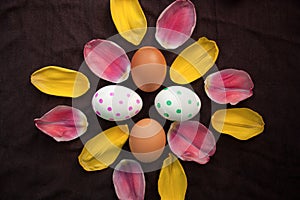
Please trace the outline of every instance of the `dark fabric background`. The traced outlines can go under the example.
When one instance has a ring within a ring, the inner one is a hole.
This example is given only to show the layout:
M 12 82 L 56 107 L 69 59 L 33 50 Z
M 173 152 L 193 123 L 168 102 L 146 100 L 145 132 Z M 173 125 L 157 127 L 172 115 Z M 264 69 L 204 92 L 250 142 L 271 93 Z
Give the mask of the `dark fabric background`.
M 248 107 L 260 113 L 266 122 L 265 131 L 260 135 L 247 141 L 239 141 L 223 134 L 217 142 L 217 151 L 208 164 L 202 165 L 191 162 L 181 162 L 188 177 L 187 199 L 299 199 L 299 134 L 299 82 L 300 23 L 299 1 L 295 0 L 194 0 L 197 13 L 197 26 L 191 38 L 197 40 L 201 35 L 216 40 L 221 52 L 216 63 L 219 69 L 234 68 L 246 70 L 251 76 L 255 84 L 253 97 L 232 107 Z M 38 130 L 34 125 L 33 119 L 41 116 L 54 107 L 61 104 L 72 105 L 72 99 L 46 95 L 38 91 L 30 82 L 30 76 L 35 70 L 48 65 L 56 65 L 78 70 L 83 61 L 82 49 L 85 43 L 94 38 L 107 38 L 117 33 L 110 15 L 109 0 L 1 0 L 0 11 L 1 110 L 0 159 L 0 199 L 117 199 L 112 182 L 112 168 L 92 173 L 85 172 L 76 161 L 84 145 L 80 139 L 63 143 L 58 143 Z M 141 0 L 141 5 L 147 18 L 149 27 L 154 27 L 160 13 L 172 0 L 151 1 Z M 203 78 L 191 84 L 202 100 L 201 122 L 208 126 L 210 117 L 210 102 L 203 90 Z M 159 199 L 157 190 L 158 170 L 146 174 L 146 199 L 152 200 Z M 146 106 L 152 104 L 155 95 L 140 93 Z M 164 51 L 169 66 L 176 56 Z M 148 116 L 148 111 L 144 108 L 141 114 L 135 117 L 134 121 Z M 100 119 L 101 126 L 105 129 L 114 125 Z M 109 82 L 100 81 L 100 85 L 105 85 Z

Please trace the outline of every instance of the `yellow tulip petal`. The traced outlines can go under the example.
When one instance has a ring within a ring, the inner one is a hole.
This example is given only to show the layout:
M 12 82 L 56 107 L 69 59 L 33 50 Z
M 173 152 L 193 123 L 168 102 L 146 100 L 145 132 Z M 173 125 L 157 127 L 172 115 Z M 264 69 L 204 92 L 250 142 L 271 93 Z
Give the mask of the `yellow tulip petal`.
M 162 200 L 184 200 L 187 187 L 187 179 L 184 170 L 179 161 L 173 154 L 169 154 L 169 157 L 164 160 L 162 168 L 159 176 L 158 185 L 158 191 Z
M 231 109 L 225 109 L 215 112 L 211 119 L 212 125 L 218 132 L 230 135 L 238 139 L 242 140 L 246 140 L 251 138 L 263 132 L 264 128 L 264 122 L 262 116 L 261 116 L 256 112 L 250 109 L 246 108 L 233 108 Z
M 86 93 L 90 86 L 88 78 L 83 74 L 74 70 L 64 68 L 55 66 L 48 66 L 34 72 L 31 76 L 31 82 L 36 88 L 45 93 L 51 95 L 66 97 L 78 97 Z
M 110 5 L 111 15 L 116 28 L 121 36 L 125 39 L 131 43 L 135 45 L 139 45 L 143 38 L 147 30 L 147 22 L 145 16 L 141 7 L 138 0 L 110 0 Z
M 129 135 L 128 125 L 119 125 L 121 126 L 116 126 L 106 130 L 89 140 L 85 145 L 81 153 L 78 158 L 80 165 L 87 171 L 93 171 L 105 169 L 115 161 L 121 151 L 122 147 L 128 139 Z
M 214 40 L 209 40 L 205 37 L 202 37 L 196 42 L 189 46 L 180 53 L 171 66 L 170 71 L 170 76 L 172 81 L 179 84 L 186 84 L 191 82 L 203 76 L 214 64 L 218 56 L 219 50 Z

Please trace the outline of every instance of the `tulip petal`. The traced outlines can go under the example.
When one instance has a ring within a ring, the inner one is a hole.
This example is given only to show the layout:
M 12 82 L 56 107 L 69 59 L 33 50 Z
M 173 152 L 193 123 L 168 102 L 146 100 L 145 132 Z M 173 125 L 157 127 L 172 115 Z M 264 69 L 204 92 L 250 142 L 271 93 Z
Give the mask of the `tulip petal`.
M 215 42 L 204 37 L 202 37 L 196 42 L 189 46 L 180 53 L 171 66 L 170 71 L 170 76 L 172 81 L 179 84 L 185 84 L 190 83 L 195 80 L 203 76 L 214 64 L 218 56 L 219 50 Z
M 176 122 L 172 123 L 167 135 L 169 146 L 173 153 L 181 159 L 187 161 L 194 161 L 200 164 L 206 164 L 209 160 L 211 156 L 215 153 L 216 149 L 216 144 L 215 139 L 212 133 L 203 125 L 197 121 L 186 121 L 182 122 Z
M 78 97 L 86 93 L 90 86 L 88 78 L 83 74 L 79 72 L 72 70 L 60 67 L 54 66 L 48 66 L 34 72 L 31 76 L 31 82 L 36 88 L 45 93 L 51 95 L 66 97 Z
M 62 105 L 54 108 L 48 112 L 40 118 L 34 120 L 36 127 L 46 134 L 54 138 L 57 142 L 64 141 L 69 141 L 79 137 L 86 132 L 88 124 L 87 119 L 84 113 L 77 109 L 69 106 L 62 106 Z
M 84 48 L 84 58 L 87 65 L 94 74 L 103 79 L 115 83 L 119 83 L 124 81 L 128 78 L 130 70 L 130 62 L 125 52 L 120 46 L 113 42 L 106 40 L 98 39 L 89 41 Z
M 176 49 L 189 39 L 191 36 L 196 24 L 196 13 L 194 5 L 191 1 L 187 0 L 176 0 L 171 4 L 162 12 L 157 21 L 156 26 L 156 32 L 155 36 L 157 41 L 159 42 L 161 46 L 167 49 Z
M 112 18 L 117 30 L 121 36 L 129 42 L 135 45 L 139 45 L 147 31 L 147 23 L 146 18 L 140 5 L 138 0 L 110 0 L 110 9 Z
M 237 104 L 239 102 L 248 98 L 253 94 L 252 90 L 254 85 L 248 73 L 244 71 L 240 70 L 230 69 L 225 69 L 214 73 L 208 76 L 205 81 L 205 89 L 206 93 L 210 99 L 216 102 L 221 104 L 225 104 L 229 103 L 233 105 Z
M 78 158 L 80 165 L 87 171 L 93 171 L 105 169 L 115 161 L 119 154 L 123 145 L 124 145 L 127 140 L 129 136 L 129 131 L 127 125 L 119 125 L 106 130 L 92 138 L 85 144 L 83 149 L 81 153 Z
M 227 109 L 219 110 L 213 114 L 212 118 L 211 119 L 212 125 L 218 132 L 230 135 L 238 139 L 242 140 L 246 140 L 251 138 L 263 132 L 264 128 L 264 122 L 262 117 L 256 112 L 250 109 L 246 108 L 233 108 L 231 109 Z
M 158 183 L 158 191 L 162 200 L 184 200 L 185 198 L 186 191 L 187 187 L 187 179 L 184 170 L 179 161 L 173 154 L 169 154 L 168 158 L 164 160 L 162 168 L 160 172 Z
M 115 190 L 117 195 L 119 199 L 124 200 L 142 200 L 144 199 L 145 191 L 145 179 L 143 171 L 140 164 L 136 161 L 127 159 L 124 159 L 120 161 L 120 162 L 116 167 L 113 173 L 113 181 Z

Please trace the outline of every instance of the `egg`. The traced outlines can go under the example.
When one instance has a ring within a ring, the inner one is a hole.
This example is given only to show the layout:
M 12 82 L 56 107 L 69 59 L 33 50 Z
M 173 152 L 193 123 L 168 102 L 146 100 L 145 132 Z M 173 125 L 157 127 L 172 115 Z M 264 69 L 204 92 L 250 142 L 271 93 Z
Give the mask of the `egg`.
M 143 104 L 141 97 L 134 91 L 126 87 L 118 85 L 111 85 L 100 88 L 93 96 L 92 101 L 92 105 L 93 109 L 98 116 L 104 119 L 111 121 L 119 121 L 126 120 L 134 116 L 139 113 L 142 108 Z
M 138 88 L 145 92 L 152 92 L 156 90 L 161 86 L 165 79 L 166 75 L 166 61 L 163 55 L 157 48 L 150 46 L 146 46 L 141 48 L 133 55 L 131 62 L 131 73 L 133 81 Z
M 201 106 L 201 102 L 199 97 L 191 90 L 185 87 L 179 86 L 173 86 L 165 88 L 163 90 L 159 92 L 155 98 L 155 107 L 159 114 L 163 117 L 169 120 L 174 121 L 185 121 L 190 119 L 197 115 L 199 113 Z
M 166 143 L 166 137 L 165 132 L 162 126 L 158 122 L 154 120 L 149 118 L 145 118 L 137 122 L 132 128 L 129 138 L 129 146 L 131 151 L 136 158 L 140 161 L 145 163 L 149 163 L 154 161 L 158 159 L 161 155 L 163 153 L 164 147 Z

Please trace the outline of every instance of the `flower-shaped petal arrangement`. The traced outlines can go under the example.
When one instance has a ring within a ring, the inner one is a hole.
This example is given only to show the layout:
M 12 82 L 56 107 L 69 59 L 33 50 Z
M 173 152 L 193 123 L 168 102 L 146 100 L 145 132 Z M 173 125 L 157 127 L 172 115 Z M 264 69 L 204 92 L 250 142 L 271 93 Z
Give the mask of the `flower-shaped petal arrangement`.
M 121 125 L 114 126 L 103 131 L 86 142 L 78 158 L 79 163 L 85 171 L 95 171 L 104 169 L 114 165 L 124 145 L 128 145 L 131 152 L 130 159 L 126 157 L 117 164 L 113 173 L 113 182 L 116 193 L 119 199 L 143 200 L 145 196 L 145 181 L 144 166 L 157 162 L 160 158 L 164 159 L 158 179 L 158 191 L 162 200 L 184 200 L 187 188 L 187 178 L 183 168 L 178 158 L 184 161 L 193 161 L 200 164 L 206 164 L 216 152 L 216 139 L 212 131 L 195 119 L 203 106 L 197 93 L 202 92 L 197 88 L 193 91 L 185 86 L 168 86 L 158 92 L 154 100 L 157 113 L 163 120 L 174 121 L 169 128 L 150 118 L 145 118 L 134 124 L 130 132 L 126 120 L 131 120 L 140 113 L 144 104 L 138 93 L 129 88 L 119 85 L 111 85 L 99 88 L 91 98 L 91 106 L 97 116 L 112 122 L 126 121 Z M 135 53 L 131 63 L 124 49 L 113 41 L 102 39 L 95 39 L 85 43 L 83 55 L 88 68 L 99 78 L 115 83 L 123 83 L 130 77 L 139 89 L 145 92 L 154 92 L 163 85 L 167 70 L 167 63 L 162 52 L 152 46 L 143 47 Z M 157 21 L 155 37 L 158 43 L 166 49 L 174 49 L 184 44 L 191 36 L 196 24 L 196 10 L 194 4 L 189 0 L 174 0 L 160 15 Z M 170 79 L 176 84 L 188 84 L 204 76 L 215 64 L 219 51 L 216 42 L 205 37 L 201 37 L 183 50 L 172 63 L 169 72 Z M 226 69 L 207 76 L 204 88 L 207 95 L 211 100 L 219 104 L 230 104 L 235 105 L 241 101 L 252 96 L 254 85 L 248 73 L 242 70 Z M 31 79 L 32 84 L 41 91 L 47 94 L 73 98 L 78 97 L 86 93 L 90 86 L 89 82 L 86 76 L 80 72 L 55 66 L 49 66 L 36 71 L 32 74 Z M 88 124 L 85 114 L 78 109 L 68 106 L 57 106 L 42 117 L 34 120 L 37 128 L 58 141 L 67 141 L 75 139 L 86 132 Z M 227 134 L 241 140 L 247 140 L 262 133 L 264 129 L 264 122 L 262 116 L 248 108 L 231 108 L 216 111 L 211 118 L 212 127 L 220 133 Z M 138 0 L 110 0 L 110 9 L 113 21 L 120 35 L 126 40 L 135 45 L 140 45 L 147 31 L 147 21 L 141 6 Z M 166 140 L 165 130 L 169 130 L 167 134 L 167 143 L 171 149 L 165 148 Z M 165 155 L 165 150 L 170 151 L 169 156 Z M 154 65 L 159 66 L 154 71 Z

